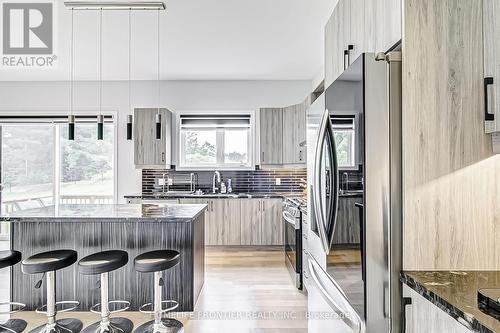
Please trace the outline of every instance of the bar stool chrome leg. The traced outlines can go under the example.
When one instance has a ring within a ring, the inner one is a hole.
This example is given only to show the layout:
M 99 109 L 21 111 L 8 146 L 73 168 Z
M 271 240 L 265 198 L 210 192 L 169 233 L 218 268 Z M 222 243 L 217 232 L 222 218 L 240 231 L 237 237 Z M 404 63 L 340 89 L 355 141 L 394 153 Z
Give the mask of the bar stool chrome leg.
M 111 314 L 128 310 L 130 306 L 130 302 L 124 301 L 109 301 L 109 272 L 100 273 L 101 302 L 101 303 L 95 305 L 91 308 L 91 312 L 96 313 L 100 313 L 101 317 L 101 321 L 93 324 L 85 328 L 81 333 L 128 333 L 132 332 L 133 326 L 132 321 L 126 318 L 110 318 Z M 110 311 L 109 304 L 126 304 L 126 307 L 122 309 L 114 311 Z M 100 306 L 100 311 L 96 310 Z
M 61 310 L 60 312 L 66 312 L 72 310 L 78 306 L 78 302 L 62 302 L 56 303 L 56 294 L 55 271 L 46 272 L 47 300 L 46 305 L 36 310 L 37 313 L 45 313 L 47 317 L 47 324 L 38 327 L 29 332 L 32 333 L 76 333 L 80 332 L 83 325 L 80 320 L 70 318 L 66 319 L 56 320 L 56 316 L 57 312 L 56 307 L 59 304 L 71 304 L 75 305 L 73 308 Z M 45 311 L 41 310 L 46 307 Z
M 162 301 L 162 292 L 163 282 L 161 276 L 161 272 L 154 272 L 154 304 L 149 303 L 142 306 L 139 310 L 140 312 L 154 315 L 154 320 L 146 323 L 138 327 L 133 333 L 183 333 L 184 331 L 183 324 L 178 320 L 171 318 L 162 318 L 162 314 L 175 310 L 179 304 L 174 301 Z M 146 311 L 144 309 L 153 305 L 153 311 Z M 171 306 L 164 309 L 162 304 L 171 304 Z

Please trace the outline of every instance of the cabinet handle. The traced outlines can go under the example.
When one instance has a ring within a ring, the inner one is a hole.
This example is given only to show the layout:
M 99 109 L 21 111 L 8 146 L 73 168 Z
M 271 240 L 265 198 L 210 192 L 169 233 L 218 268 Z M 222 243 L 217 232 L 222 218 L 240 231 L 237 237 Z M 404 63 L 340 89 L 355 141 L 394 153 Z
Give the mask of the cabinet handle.
M 302 152 L 303 154 L 302 150 L 299 150 L 299 161 L 302 161 Z
M 484 79 L 484 84 L 485 104 L 485 121 L 493 121 L 495 120 L 495 116 L 494 113 L 489 113 L 488 110 L 488 86 L 494 84 L 494 78 L 492 77 L 487 77 L 485 78 Z
M 344 68 L 342 69 L 346 70 L 348 66 L 346 64 L 346 60 L 348 60 L 348 56 L 349 52 L 348 50 L 344 50 L 344 60 L 343 58 L 344 64 Z
M 265 153 L 263 152 L 261 153 L 262 157 L 261 159 L 263 163 L 265 160 Z
M 165 152 L 162 152 L 161 157 L 162 162 L 165 162 Z
M 409 297 L 403 297 L 402 303 L 403 307 L 402 312 L 402 325 L 403 331 L 404 333 L 407 331 L 406 328 L 406 308 L 407 306 L 412 304 L 412 299 Z
M 261 201 L 262 205 L 262 211 L 265 211 L 265 204 L 264 200 Z
M 350 44 L 349 43 L 347 50 L 347 67 L 349 67 L 351 63 L 350 54 L 350 52 L 354 49 L 354 45 Z

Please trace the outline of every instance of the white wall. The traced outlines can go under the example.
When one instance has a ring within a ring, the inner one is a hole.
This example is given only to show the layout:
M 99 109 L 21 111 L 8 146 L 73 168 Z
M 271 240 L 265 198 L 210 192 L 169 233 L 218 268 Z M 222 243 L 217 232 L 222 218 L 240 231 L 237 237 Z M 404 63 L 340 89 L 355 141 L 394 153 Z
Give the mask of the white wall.
M 190 110 L 210 111 L 217 110 L 254 110 L 260 107 L 282 107 L 302 102 L 310 91 L 311 81 L 163 81 L 161 87 L 161 94 L 160 105 L 173 111 Z M 40 112 L 40 114 L 49 114 L 55 111 L 69 111 L 69 82 L 0 82 L 0 113 L 25 112 Z M 133 143 L 126 140 L 126 115 L 131 113 L 128 109 L 128 83 L 124 81 L 104 82 L 103 95 L 103 110 L 117 112 L 118 135 L 117 170 L 118 177 L 117 195 L 119 200 L 123 203 L 123 195 L 141 192 L 141 175 L 140 170 L 135 170 L 133 162 Z M 76 82 L 75 87 L 75 110 L 90 111 L 98 110 L 98 82 Z M 157 107 L 157 83 L 153 81 L 135 81 L 132 85 L 132 107 Z

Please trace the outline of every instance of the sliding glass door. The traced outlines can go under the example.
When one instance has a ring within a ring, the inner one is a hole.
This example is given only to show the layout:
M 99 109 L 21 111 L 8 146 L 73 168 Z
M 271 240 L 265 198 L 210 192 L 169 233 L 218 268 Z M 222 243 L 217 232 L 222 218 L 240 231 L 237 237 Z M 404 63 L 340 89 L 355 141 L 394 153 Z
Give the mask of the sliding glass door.
M 2 214 L 24 209 L 44 207 L 55 203 L 62 204 L 105 204 L 114 202 L 114 128 L 113 123 L 107 122 L 104 127 L 104 141 L 97 140 L 97 132 L 95 123 L 77 123 L 75 140 L 70 142 L 67 138 L 67 125 L 63 123 L 8 123 L 0 124 L 1 132 L 1 204 Z M 5 234 L 5 230 L 0 230 L 0 234 Z

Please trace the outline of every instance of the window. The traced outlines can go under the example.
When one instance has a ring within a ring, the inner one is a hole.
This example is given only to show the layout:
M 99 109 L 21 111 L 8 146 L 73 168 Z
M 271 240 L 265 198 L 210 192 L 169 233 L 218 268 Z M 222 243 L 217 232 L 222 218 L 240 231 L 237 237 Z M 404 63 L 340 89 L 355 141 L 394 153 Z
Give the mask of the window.
M 356 165 L 356 153 L 355 148 L 356 146 L 355 117 L 351 115 L 336 115 L 331 117 L 332 125 L 333 127 L 337 152 L 338 166 L 341 168 L 354 168 Z
M 212 168 L 232 169 L 247 168 L 253 167 L 252 151 L 252 118 L 250 114 L 224 114 L 214 115 L 192 114 L 181 114 L 179 117 L 180 130 L 179 141 L 179 167 L 187 169 L 190 168 Z
M 70 142 L 67 138 L 67 124 L 58 118 L 43 117 L 17 121 L 0 120 L 1 138 L 1 181 L 4 187 L 2 193 L 2 212 L 10 212 L 23 209 L 36 208 L 54 204 L 54 203 L 69 204 L 114 203 L 114 125 L 110 117 L 106 121 L 104 127 L 104 140 L 97 141 L 97 127 L 93 117 L 88 120 L 77 118 L 75 140 Z

